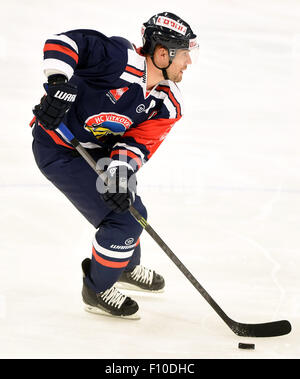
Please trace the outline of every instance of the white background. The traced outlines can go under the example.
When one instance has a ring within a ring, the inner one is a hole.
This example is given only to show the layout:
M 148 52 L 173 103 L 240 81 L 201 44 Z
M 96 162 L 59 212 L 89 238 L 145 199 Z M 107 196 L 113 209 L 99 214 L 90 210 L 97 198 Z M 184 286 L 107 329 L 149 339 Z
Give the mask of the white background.
M 136 2 L 87 0 L 43 1 L 11 0 L 2 5 L 0 20 L 0 104 L 1 110 L 0 147 L 0 231 L 0 358 L 299 358 L 300 299 L 299 278 L 300 254 L 300 156 L 299 152 L 300 32 L 300 3 L 296 0 L 230 0 L 166 1 Z M 143 263 L 154 268 L 165 276 L 167 284 L 165 292 L 159 295 L 132 293 L 132 297 L 140 304 L 141 321 L 121 320 L 89 314 L 82 310 L 81 293 L 81 260 L 90 255 L 94 230 L 61 194 L 44 178 L 35 165 L 31 151 L 31 131 L 28 124 L 32 117 L 31 110 L 43 93 L 42 55 L 43 44 L 48 35 L 78 28 L 96 29 L 109 36 L 120 35 L 140 46 L 140 25 L 154 14 L 166 10 L 175 13 L 190 23 L 199 37 L 200 51 L 198 64 L 185 73 L 181 87 L 185 102 L 185 116 L 174 128 L 164 143 L 139 174 L 139 190 L 148 209 L 150 223 L 231 318 L 243 322 L 264 322 L 282 319 L 289 319 L 293 327 L 292 333 L 283 337 L 255 339 L 236 337 L 152 239 L 144 233 L 142 239 Z M 255 351 L 244 351 L 237 348 L 238 342 L 256 343 Z

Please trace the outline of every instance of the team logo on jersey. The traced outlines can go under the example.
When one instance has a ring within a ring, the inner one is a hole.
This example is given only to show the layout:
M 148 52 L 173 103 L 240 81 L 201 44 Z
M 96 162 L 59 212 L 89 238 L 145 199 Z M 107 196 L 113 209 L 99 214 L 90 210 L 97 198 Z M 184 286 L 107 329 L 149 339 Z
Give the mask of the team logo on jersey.
M 128 91 L 129 88 L 127 87 L 122 87 L 124 88 L 114 89 L 111 90 L 106 94 L 109 98 L 114 104 L 121 98 L 124 93 Z
M 92 132 L 96 138 L 100 138 L 109 134 L 121 135 L 134 123 L 129 117 L 115 113 L 110 113 L 104 112 L 99 114 L 94 115 L 88 118 L 85 122 L 84 128 L 90 132 Z
M 139 113 L 144 113 L 142 112 L 148 113 L 150 109 L 154 107 L 156 105 L 156 101 L 154 100 L 152 100 L 148 108 L 146 110 L 146 106 L 144 104 L 140 104 L 136 109 L 136 112 Z

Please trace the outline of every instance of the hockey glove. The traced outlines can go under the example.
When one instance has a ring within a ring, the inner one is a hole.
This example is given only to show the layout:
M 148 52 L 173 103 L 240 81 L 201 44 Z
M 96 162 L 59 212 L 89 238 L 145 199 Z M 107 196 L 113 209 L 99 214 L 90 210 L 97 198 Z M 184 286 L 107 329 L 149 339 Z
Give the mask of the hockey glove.
M 106 182 L 106 192 L 100 194 L 107 206 L 117 213 L 122 213 L 126 212 L 129 208 L 135 201 L 136 187 L 136 177 L 133 171 L 129 169 L 124 165 L 112 167 L 107 169 L 106 174 L 107 179 Z
M 40 103 L 34 107 L 33 112 L 39 122 L 47 129 L 53 130 L 57 128 L 62 121 L 67 111 L 68 111 L 75 100 L 77 93 L 77 87 L 71 84 L 66 81 L 67 79 L 62 75 L 53 75 L 52 81 L 49 76 L 49 82 L 47 91 L 47 95 L 42 98 Z M 45 88 L 48 85 L 44 85 Z

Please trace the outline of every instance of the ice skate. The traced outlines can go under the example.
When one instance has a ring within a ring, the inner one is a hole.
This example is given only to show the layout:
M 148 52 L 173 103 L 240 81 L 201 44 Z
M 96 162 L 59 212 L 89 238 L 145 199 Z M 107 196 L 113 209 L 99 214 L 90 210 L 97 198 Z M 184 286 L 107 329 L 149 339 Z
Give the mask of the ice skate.
M 133 270 L 129 271 L 124 271 L 121 275 L 116 285 L 119 288 L 127 289 L 131 290 L 147 292 L 159 293 L 164 291 L 165 282 L 163 277 L 155 272 L 155 271 L 147 268 L 141 265 L 137 265 Z
M 138 319 L 141 317 L 138 313 L 139 308 L 137 303 L 129 297 L 123 294 L 116 288 L 114 286 L 102 292 L 97 293 L 87 286 L 85 279 L 89 270 L 91 260 L 88 258 L 82 262 L 83 276 L 83 280 L 82 297 L 85 304 L 85 310 L 89 312 L 103 315 L 108 316 L 124 318 L 129 319 Z

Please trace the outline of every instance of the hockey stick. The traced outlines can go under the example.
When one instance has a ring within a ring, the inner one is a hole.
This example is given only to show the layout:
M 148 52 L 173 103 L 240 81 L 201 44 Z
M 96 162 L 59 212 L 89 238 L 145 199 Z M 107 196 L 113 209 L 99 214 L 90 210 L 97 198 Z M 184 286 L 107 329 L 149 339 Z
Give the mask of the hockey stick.
M 203 287 L 166 244 L 148 223 L 132 205 L 129 210 L 132 215 L 136 220 L 143 227 L 162 249 L 191 283 L 205 299 L 216 312 L 234 333 L 240 336 L 249 337 L 267 337 L 278 336 L 288 334 L 291 330 L 291 325 L 289 321 L 285 320 L 275 321 L 266 323 L 250 324 L 237 322 L 231 319 L 220 307 Z M 87 162 L 98 175 L 100 175 L 104 172 L 97 168 L 97 164 L 87 151 L 82 147 L 80 143 L 66 126 L 62 122 L 58 128 L 65 137 L 66 139 L 78 152 Z

